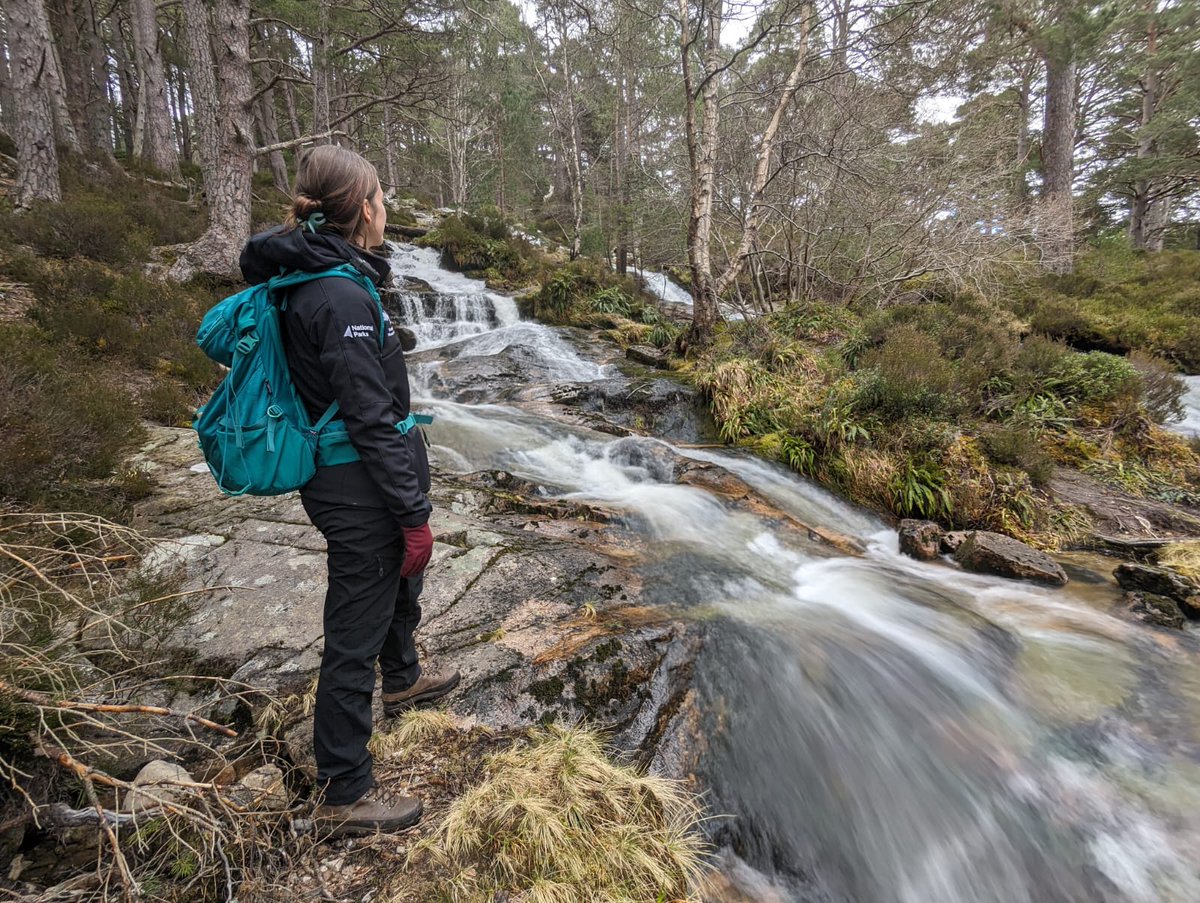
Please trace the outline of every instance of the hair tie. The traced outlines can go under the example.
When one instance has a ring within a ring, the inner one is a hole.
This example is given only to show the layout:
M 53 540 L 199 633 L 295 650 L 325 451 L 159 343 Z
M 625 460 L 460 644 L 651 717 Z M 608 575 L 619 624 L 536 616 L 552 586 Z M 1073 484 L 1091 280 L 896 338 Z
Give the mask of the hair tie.
M 326 217 L 322 212 L 316 211 L 309 215 L 304 222 L 304 227 L 311 233 L 315 233 L 319 227 L 326 223 Z

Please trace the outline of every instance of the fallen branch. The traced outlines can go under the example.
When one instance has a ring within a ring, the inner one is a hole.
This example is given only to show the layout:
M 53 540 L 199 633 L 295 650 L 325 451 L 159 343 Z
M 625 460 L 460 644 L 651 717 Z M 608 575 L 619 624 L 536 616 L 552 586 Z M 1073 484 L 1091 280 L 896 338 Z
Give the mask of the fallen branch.
M 259 156 L 293 148 L 304 144 L 308 144 L 320 140 L 336 137 L 346 137 L 348 133 L 343 130 L 330 130 L 330 131 L 306 136 L 257 148 L 253 151 L 255 155 Z
M 238 733 L 232 729 L 192 713 L 181 712 L 164 707 L 135 704 L 118 704 L 88 703 L 69 700 L 56 701 L 46 694 L 16 687 L 0 679 L 0 693 L 7 693 L 32 705 L 59 710 L 117 714 L 146 714 L 160 716 L 181 718 L 218 732 L 230 738 L 238 738 Z

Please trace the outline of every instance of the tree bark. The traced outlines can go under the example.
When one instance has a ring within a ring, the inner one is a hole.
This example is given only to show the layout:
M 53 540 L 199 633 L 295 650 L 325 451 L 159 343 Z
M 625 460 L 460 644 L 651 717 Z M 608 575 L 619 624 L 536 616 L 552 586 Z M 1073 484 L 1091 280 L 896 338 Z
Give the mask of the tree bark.
M 7 22 L 0 19 L 0 126 L 6 134 L 13 135 L 15 131 L 15 101 L 12 89 L 12 73 L 9 57 L 9 40 L 7 36 Z
M 312 44 L 313 112 L 313 134 L 322 134 L 329 131 L 331 126 L 330 90 L 331 92 L 329 65 L 331 0 L 318 0 L 318 29 L 316 37 Z M 323 140 L 319 143 L 328 143 Z
M 45 71 L 44 76 L 51 104 L 54 132 L 57 141 L 69 151 L 78 154 L 83 151 L 67 100 L 68 93 L 63 73 L 58 43 L 54 39 L 44 5 L 42 4 L 41 40 L 46 51 L 44 61 Z
M 268 90 L 259 97 L 255 107 L 255 117 L 263 144 L 268 146 L 276 144 L 280 141 L 274 103 L 274 90 Z M 282 149 L 268 152 L 268 160 L 275 188 L 284 193 L 290 193 L 290 188 L 288 168 Z
M 81 27 L 79 21 L 79 13 L 73 0 L 48 0 L 47 11 L 53 39 L 57 48 L 68 111 L 73 128 L 82 143 L 87 137 L 84 109 L 86 97 L 85 82 L 83 71 L 84 57 L 81 46 Z
M 1046 92 L 1043 120 L 1041 223 L 1043 263 L 1052 273 L 1070 273 L 1073 269 L 1074 228 L 1073 207 L 1074 146 L 1076 131 L 1077 66 L 1072 46 L 1053 46 L 1044 56 L 1046 71 Z
M 183 281 L 199 273 L 234 279 L 239 278 L 237 259 L 251 229 L 251 163 L 254 156 L 251 73 L 249 47 L 249 0 L 214 0 L 211 20 L 205 0 L 183 0 L 198 140 L 209 214 L 209 228 L 194 244 L 183 247 L 170 275 Z
M 689 261 L 692 279 L 693 317 L 690 329 L 682 340 L 685 345 L 703 345 L 710 341 L 714 327 L 720 316 L 712 270 L 710 249 L 717 135 L 719 122 L 720 38 L 723 0 L 710 0 L 702 9 L 705 36 L 703 50 L 704 78 L 697 90 L 690 58 L 691 46 L 688 18 L 688 0 L 679 0 L 681 35 L 681 56 L 685 96 L 685 114 L 690 176 L 690 194 L 688 240 Z M 702 100 L 702 124 L 697 123 L 697 96 Z
M 131 62 L 122 18 L 119 12 L 110 21 L 112 50 L 117 73 L 120 98 L 119 105 L 119 119 L 126 156 L 131 159 L 135 153 L 135 126 L 137 115 L 137 82 Z
M 132 18 L 135 54 L 139 79 L 139 117 L 143 124 L 141 158 L 155 168 L 171 177 L 179 174 L 179 161 L 173 133 L 167 83 L 160 44 L 155 0 L 132 0 Z
M 54 139 L 54 123 L 47 79 L 47 58 L 52 54 L 46 38 L 49 32 L 43 0 L 3 0 L 7 25 L 15 109 L 14 119 L 17 154 L 16 205 L 21 209 L 38 200 L 59 201 L 61 197 L 57 152 Z

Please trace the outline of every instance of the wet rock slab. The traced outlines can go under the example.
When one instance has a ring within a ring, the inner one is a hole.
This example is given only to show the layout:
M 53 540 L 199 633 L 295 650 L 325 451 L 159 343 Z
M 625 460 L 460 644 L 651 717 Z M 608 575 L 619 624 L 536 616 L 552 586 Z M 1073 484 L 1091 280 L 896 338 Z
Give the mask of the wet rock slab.
M 432 527 L 436 542 L 422 600 L 424 619 L 416 638 L 425 658 L 461 669 L 464 682 L 448 704 L 458 714 L 493 727 L 515 727 L 556 718 L 593 720 L 617 729 L 621 746 L 641 748 L 657 735 L 680 693 L 695 642 L 691 629 L 661 610 L 634 610 L 629 605 L 639 594 L 638 577 L 627 567 L 633 556 L 606 527 L 607 512 L 547 498 L 534 486 L 500 471 L 460 476 L 434 475 Z M 236 681 L 238 695 L 210 701 L 213 711 L 230 719 L 239 705 L 252 705 L 267 693 L 297 693 L 307 689 L 320 665 L 325 569 L 323 538 L 307 522 L 297 496 L 231 499 L 220 495 L 202 463 L 191 431 L 153 427 L 150 441 L 135 462 L 159 484 L 159 491 L 138 508 L 137 526 L 161 540 L 154 554 L 157 567 L 182 567 L 193 605 L 170 641 L 195 670 Z

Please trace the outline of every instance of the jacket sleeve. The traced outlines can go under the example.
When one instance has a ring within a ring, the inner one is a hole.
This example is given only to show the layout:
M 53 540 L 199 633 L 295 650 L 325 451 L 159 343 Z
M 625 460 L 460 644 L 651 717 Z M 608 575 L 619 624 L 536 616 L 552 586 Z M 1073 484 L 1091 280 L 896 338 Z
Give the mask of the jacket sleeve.
M 359 286 L 338 277 L 336 296 L 331 298 L 327 278 L 318 282 L 324 297 L 310 324 L 310 337 L 318 351 L 350 438 L 372 479 L 378 486 L 385 502 L 401 526 L 417 527 L 428 521 L 432 507 L 420 488 L 413 454 L 405 437 L 394 426 L 409 413 L 400 411 L 387 383 L 380 353 L 378 308 L 371 296 Z

